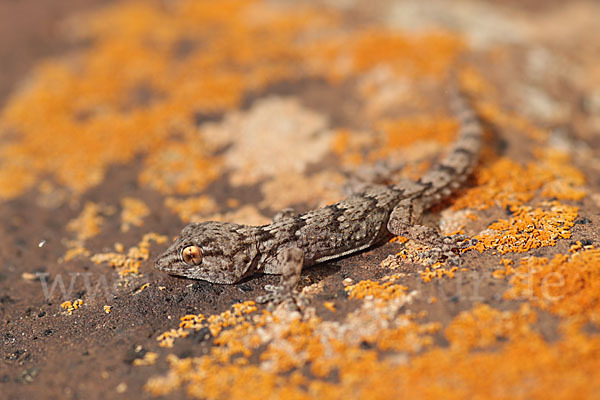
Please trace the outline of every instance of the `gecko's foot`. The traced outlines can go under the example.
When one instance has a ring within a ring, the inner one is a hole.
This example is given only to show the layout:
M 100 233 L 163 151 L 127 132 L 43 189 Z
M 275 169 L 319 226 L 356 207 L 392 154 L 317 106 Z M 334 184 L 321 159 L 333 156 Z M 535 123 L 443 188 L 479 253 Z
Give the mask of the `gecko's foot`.
M 305 298 L 300 294 L 296 288 L 299 280 L 304 258 L 303 252 L 298 248 L 285 248 L 278 256 L 278 261 L 281 272 L 281 280 L 278 286 L 269 285 L 265 286 L 265 290 L 271 292 L 266 295 L 260 296 L 256 299 L 257 303 L 269 303 L 268 308 L 272 308 L 284 302 L 289 302 L 296 310 L 300 310 L 307 302 Z
M 265 295 L 256 298 L 256 302 L 260 304 L 268 303 L 267 307 L 270 311 L 280 304 L 287 303 L 289 308 L 292 310 L 301 311 L 308 303 L 307 298 L 295 289 L 289 290 L 287 287 L 283 286 L 266 285 L 265 288 L 269 293 Z
M 446 261 L 447 264 L 451 266 L 460 266 L 461 262 L 458 252 L 475 244 L 478 240 L 474 239 L 470 239 L 467 235 L 458 235 L 443 236 L 438 239 L 431 249 L 425 251 L 420 254 L 420 257 L 424 259 L 429 266 L 441 261 Z

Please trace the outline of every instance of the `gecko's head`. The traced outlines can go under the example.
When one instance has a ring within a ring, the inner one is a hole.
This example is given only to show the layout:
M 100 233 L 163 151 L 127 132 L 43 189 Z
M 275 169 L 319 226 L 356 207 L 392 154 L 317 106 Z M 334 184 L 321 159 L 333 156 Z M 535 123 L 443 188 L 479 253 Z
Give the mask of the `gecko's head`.
M 156 259 L 154 268 L 170 274 L 195 279 L 200 279 L 215 283 L 234 283 L 242 277 L 248 268 L 256 252 L 252 246 L 248 245 L 240 231 L 244 226 L 229 223 L 211 222 L 193 223 L 186 226 L 182 231 L 180 237 L 175 240 L 167 250 Z

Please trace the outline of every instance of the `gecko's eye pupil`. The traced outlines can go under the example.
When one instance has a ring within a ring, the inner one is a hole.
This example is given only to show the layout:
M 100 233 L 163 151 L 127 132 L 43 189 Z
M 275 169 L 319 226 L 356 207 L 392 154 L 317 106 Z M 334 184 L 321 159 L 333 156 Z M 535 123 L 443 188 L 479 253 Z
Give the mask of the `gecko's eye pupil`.
M 202 252 L 200 248 L 194 245 L 192 245 L 184 248 L 182 252 L 182 257 L 184 262 L 189 265 L 199 265 L 202 261 Z

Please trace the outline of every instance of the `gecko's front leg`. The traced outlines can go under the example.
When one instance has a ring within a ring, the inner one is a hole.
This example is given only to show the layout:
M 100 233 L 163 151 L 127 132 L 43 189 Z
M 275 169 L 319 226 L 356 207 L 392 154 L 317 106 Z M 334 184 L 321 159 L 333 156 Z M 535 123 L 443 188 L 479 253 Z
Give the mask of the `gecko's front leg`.
M 276 261 L 278 265 L 277 269 L 281 274 L 280 284 L 277 286 L 268 285 L 264 288 L 271 293 L 261 296 L 256 299 L 257 303 L 269 303 L 274 306 L 286 301 L 292 301 L 295 307 L 299 309 L 306 301 L 298 291 L 296 287 L 299 281 L 304 259 L 304 254 L 302 250 L 296 247 L 283 249 L 278 255 Z

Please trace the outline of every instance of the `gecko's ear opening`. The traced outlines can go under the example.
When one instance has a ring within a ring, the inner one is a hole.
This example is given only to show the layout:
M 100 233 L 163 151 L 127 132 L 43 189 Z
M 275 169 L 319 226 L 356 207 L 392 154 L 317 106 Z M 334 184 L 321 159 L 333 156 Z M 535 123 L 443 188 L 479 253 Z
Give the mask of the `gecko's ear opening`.
M 202 260 L 202 250 L 198 247 L 194 245 L 185 247 L 182 251 L 181 257 L 186 264 L 191 265 L 197 265 L 201 264 Z

